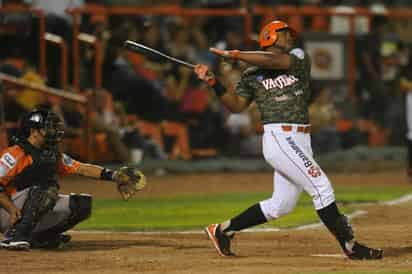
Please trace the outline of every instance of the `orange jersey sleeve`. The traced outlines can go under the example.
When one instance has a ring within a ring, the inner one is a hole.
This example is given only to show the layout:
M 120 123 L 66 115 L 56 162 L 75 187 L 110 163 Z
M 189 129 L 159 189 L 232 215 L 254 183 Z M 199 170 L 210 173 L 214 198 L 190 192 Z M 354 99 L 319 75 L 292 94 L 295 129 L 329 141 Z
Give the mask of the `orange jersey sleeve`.
M 31 165 L 33 161 L 30 155 L 26 155 L 21 147 L 16 145 L 9 147 L 4 150 L 0 153 L 0 184 L 6 188 L 8 194 L 11 194 L 15 192 L 14 188 L 7 187 L 10 182 L 27 167 Z
M 63 153 L 61 159 L 58 164 L 58 174 L 61 175 L 67 175 L 75 173 L 79 168 L 81 164 L 77 161 L 73 159 L 69 156 L 68 155 Z

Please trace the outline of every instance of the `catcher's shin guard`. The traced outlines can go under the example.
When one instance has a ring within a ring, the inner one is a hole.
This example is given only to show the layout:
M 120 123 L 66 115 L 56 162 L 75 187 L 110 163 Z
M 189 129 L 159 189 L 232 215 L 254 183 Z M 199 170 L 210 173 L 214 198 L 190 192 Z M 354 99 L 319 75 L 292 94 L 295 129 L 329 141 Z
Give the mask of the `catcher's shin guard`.
M 79 223 L 84 220 L 90 217 L 92 208 L 92 196 L 87 194 L 74 194 L 70 194 L 69 203 L 70 210 L 71 212 L 68 218 L 64 220 L 60 223 L 46 230 L 39 232 L 33 233 L 33 237 L 36 242 L 50 241 L 48 240 L 53 239 L 62 233 L 72 228 Z

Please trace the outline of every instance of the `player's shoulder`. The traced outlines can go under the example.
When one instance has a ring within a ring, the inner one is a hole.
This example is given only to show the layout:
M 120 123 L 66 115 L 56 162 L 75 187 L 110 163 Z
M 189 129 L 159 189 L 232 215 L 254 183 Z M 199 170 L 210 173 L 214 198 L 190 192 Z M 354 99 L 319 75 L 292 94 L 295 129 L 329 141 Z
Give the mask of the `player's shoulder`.
M 294 48 L 289 51 L 289 54 L 294 56 L 297 57 L 297 58 L 302 60 L 306 58 L 307 56 L 306 51 L 305 53 L 304 49 L 300 48 Z
M 23 149 L 19 146 L 17 145 L 13 145 L 9 147 L 8 147 L 1 152 L 0 157 L 0 162 L 4 165 L 11 169 L 12 168 L 16 165 L 19 159 L 25 154 Z

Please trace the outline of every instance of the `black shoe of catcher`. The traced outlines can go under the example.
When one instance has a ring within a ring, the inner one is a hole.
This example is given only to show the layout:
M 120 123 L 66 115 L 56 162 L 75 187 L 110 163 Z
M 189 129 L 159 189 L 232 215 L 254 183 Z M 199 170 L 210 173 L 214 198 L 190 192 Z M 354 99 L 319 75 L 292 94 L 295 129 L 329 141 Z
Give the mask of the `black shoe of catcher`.
M 383 258 L 383 251 L 382 249 L 378 249 L 370 248 L 355 241 L 352 251 L 345 250 L 345 254 L 347 255 L 349 259 L 356 260 L 378 260 Z
M 12 228 L 5 233 L 5 238 L 4 240 L 0 242 L 0 247 L 5 249 L 12 250 L 26 250 L 30 249 L 31 245 L 28 238 L 22 235 Z
M 217 251 L 219 255 L 224 256 L 232 256 L 236 255 L 230 249 L 232 237 L 230 237 L 221 232 L 220 228 L 220 224 L 211 224 L 205 228 L 205 230 L 208 236 L 213 243 L 213 244 Z
M 64 248 L 65 245 L 71 241 L 71 236 L 67 234 L 58 234 L 41 240 L 39 239 L 32 239 L 31 244 L 32 248 L 53 249 L 59 249 Z

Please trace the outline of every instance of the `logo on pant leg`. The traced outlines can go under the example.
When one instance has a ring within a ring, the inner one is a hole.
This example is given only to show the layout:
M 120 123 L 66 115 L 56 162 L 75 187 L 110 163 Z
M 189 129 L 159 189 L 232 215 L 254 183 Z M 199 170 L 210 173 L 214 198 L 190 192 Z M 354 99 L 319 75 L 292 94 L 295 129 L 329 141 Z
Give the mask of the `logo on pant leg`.
M 298 157 L 302 160 L 304 167 L 306 167 L 309 175 L 314 178 L 321 176 L 321 172 L 319 167 L 313 164 L 312 162 L 299 147 L 290 136 L 286 138 L 286 139 L 292 150 L 294 150 Z
M 311 166 L 308 170 L 308 174 L 314 178 L 321 176 L 321 172 L 319 167 L 315 166 Z

